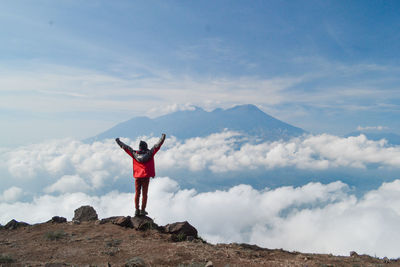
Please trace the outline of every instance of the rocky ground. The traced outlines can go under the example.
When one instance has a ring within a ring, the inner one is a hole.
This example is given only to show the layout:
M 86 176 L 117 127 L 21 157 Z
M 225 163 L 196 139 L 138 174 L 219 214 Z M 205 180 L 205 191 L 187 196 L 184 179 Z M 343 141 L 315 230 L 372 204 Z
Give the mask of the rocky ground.
M 144 216 L 131 218 L 132 217 L 116 217 L 99 220 L 95 218 L 77 220 L 74 216 L 74 221 L 68 223 L 64 218 L 56 217 L 46 223 L 28 225 L 12 221 L 0 230 L 0 266 L 116 266 L 222 266 L 344 266 L 400 266 L 399 260 L 380 259 L 364 255 L 359 255 L 354 252 L 348 257 L 319 254 L 308 254 L 261 248 L 257 246 L 244 244 L 221 244 L 215 245 L 209 244 L 196 237 L 197 231 L 187 223 L 176 223 L 162 227 L 158 226 L 149 218 Z

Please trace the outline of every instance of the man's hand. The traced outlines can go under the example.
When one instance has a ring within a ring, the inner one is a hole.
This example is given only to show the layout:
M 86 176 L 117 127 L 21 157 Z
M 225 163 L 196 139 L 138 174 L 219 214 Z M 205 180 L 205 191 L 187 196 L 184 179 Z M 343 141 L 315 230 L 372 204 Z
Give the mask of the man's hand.
M 119 140 L 121 139 L 117 138 L 114 140 L 118 143 L 121 141 Z

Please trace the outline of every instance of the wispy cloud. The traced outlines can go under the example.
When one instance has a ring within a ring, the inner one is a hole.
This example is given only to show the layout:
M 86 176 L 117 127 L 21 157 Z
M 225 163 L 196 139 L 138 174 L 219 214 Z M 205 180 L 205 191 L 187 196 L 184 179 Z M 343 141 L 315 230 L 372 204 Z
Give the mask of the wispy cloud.
M 4 190 L 2 194 L 0 194 L 0 202 L 11 203 L 18 201 L 23 194 L 23 190 L 21 188 L 14 186 L 13 186 L 9 188 L 5 190 Z
M 358 126 L 357 129 L 358 131 L 371 130 L 376 130 L 380 131 L 388 129 L 388 127 L 382 126 L 369 126 L 361 127 L 363 126 Z
M 371 78 L 369 82 L 361 82 L 357 77 L 362 76 L 369 72 L 382 71 L 378 66 L 352 66 L 332 65 L 326 66 L 321 70 L 310 70 L 300 75 L 264 77 L 242 75 L 238 76 L 212 77 L 198 76 L 185 73 L 178 74 L 166 71 L 159 68 L 129 65 L 123 67 L 116 73 L 38 63 L 30 63 L 35 70 L 17 70 L 4 66 L 0 78 L 0 85 L 1 105 L 8 108 L 34 111 L 85 111 L 89 110 L 100 112 L 104 110 L 114 111 L 118 110 L 133 114 L 138 113 L 148 107 L 175 105 L 184 106 L 188 103 L 204 107 L 224 107 L 242 103 L 251 103 L 269 107 L 287 105 L 294 106 L 299 105 L 339 109 L 378 109 L 384 105 L 394 105 L 389 101 L 400 97 L 395 89 L 382 87 L 385 81 L 380 82 Z M 337 80 L 329 82 L 334 75 L 345 76 L 350 76 L 345 83 Z M 354 74 L 349 74 L 350 69 Z M 153 115 L 150 111 L 147 115 Z M 145 71 L 146 67 L 150 72 Z

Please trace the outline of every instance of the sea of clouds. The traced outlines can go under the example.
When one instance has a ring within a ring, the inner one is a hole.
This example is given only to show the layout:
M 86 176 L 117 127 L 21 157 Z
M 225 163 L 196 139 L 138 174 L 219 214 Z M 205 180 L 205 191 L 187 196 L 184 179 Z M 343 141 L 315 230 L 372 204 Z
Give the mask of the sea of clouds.
M 348 185 L 340 181 L 328 183 L 308 183 L 297 187 L 291 186 L 257 189 L 247 184 L 239 184 L 228 189 L 199 192 L 195 188 L 183 189 L 173 177 L 157 177 L 150 182 L 148 211 L 153 219 L 161 225 L 177 221 L 187 220 L 199 230 L 199 234 L 209 242 L 243 242 L 257 244 L 264 247 L 311 252 L 329 253 L 347 255 L 351 250 L 376 256 L 400 257 L 398 240 L 400 233 L 397 229 L 400 222 L 400 181 L 393 177 L 392 181 L 384 183 L 379 187 L 356 197 Z M 74 210 L 83 205 L 93 205 L 101 218 L 112 216 L 133 214 L 133 196 L 132 163 L 130 157 L 111 140 L 87 144 L 73 139 L 62 139 L 11 149 L 0 149 L 0 172 L 2 182 L 0 186 L 0 223 L 4 224 L 13 218 L 31 223 L 44 222 L 56 215 L 72 218 Z M 206 137 L 183 140 L 168 138 L 156 158 L 157 173 L 162 173 L 170 169 L 180 169 L 189 173 L 204 170 L 228 176 L 239 170 L 269 170 L 289 167 L 320 170 L 342 167 L 364 169 L 373 164 L 377 169 L 400 168 L 400 147 L 390 146 L 384 141 L 372 141 L 363 136 L 343 138 L 326 134 L 305 136 L 288 141 L 257 143 L 243 142 L 243 135 L 227 131 Z M 139 140 L 121 139 L 136 149 Z M 143 138 L 153 145 L 158 138 Z

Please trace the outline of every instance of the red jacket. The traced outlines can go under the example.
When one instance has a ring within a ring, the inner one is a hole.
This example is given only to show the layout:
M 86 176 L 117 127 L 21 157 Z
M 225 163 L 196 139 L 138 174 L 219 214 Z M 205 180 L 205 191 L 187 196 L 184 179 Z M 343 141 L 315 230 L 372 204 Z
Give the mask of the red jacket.
M 162 145 L 165 139 L 165 134 L 163 134 L 159 141 L 149 150 L 140 150 L 138 151 L 134 150 L 129 146 L 125 144 L 117 138 L 116 141 L 121 148 L 125 150 L 125 152 L 131 156 L 133 160 L 133 176 L 136 178 L 142 178 L 155 177 L 154 155 L 158 152 Z

